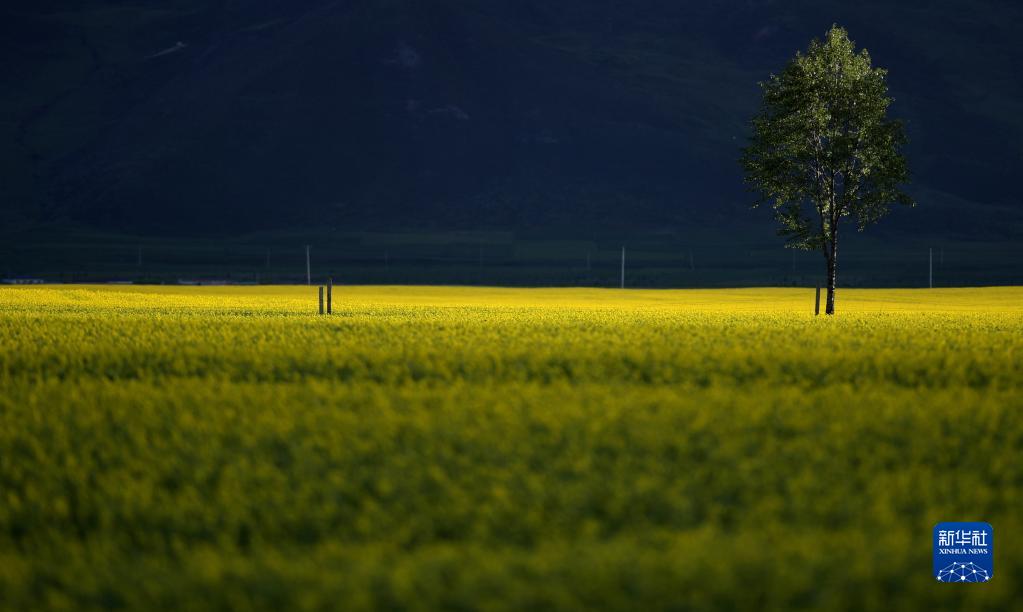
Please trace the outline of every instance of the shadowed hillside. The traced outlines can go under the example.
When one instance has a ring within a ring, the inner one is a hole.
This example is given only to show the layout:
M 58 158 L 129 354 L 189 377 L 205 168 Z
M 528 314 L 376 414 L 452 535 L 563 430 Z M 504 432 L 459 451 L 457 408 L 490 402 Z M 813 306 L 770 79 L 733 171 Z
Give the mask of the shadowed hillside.
M 563 229 L 566 235 L 606 227 L 655 228 L 699 226 L 772 232 L 768 214 L 749 212 L 735 160 L 759 96 L 756 84 L 834 21 L 843 24 L 889 73 L 897 115 L 906 118 L 918 211 L 902 211 L 889 222 L 892 232 L 1011 240 L 1023 226 L 1023 207 L 1015 182 L 1023 148 L 1023 92 L 1017 75 L 1023 50 L 1014 42 L 1023 10 L 1014 2 L 800 2 L 538 2 L 373 1 L 179 2 L 39 2 L 4 11 L 3 22 L 1 215 L 8 229 L 56 223 L 170 235 L 334 226 L 352 230 L 415 228 Z

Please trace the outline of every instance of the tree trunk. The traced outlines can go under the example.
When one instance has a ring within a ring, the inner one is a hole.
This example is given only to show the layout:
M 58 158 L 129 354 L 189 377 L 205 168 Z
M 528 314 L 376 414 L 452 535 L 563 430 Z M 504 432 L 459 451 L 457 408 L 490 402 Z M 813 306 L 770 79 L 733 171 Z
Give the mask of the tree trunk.
M 827 293 L 825 315 L 831 315 L 835 314 L 835 298 L 837 275 L 837 232 L 832 235 L 832 242 L 830 252 L 827 263 Z

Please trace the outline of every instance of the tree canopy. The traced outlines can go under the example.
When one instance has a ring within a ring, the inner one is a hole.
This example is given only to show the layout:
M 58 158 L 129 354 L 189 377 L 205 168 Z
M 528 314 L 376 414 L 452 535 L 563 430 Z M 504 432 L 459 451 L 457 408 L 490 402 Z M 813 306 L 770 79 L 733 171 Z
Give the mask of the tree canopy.
M 886 117 L 891 102 L 886 85 L 886 70 L 873 67 L 867 50 L 857 52 L 845 29 L 833 25 L 823 42 L 814 39 L 805 54 L 799 52 L 781 73 L 762 83 L 763 105 L 753 120 L 753 137 L 743 152 L 742 162 L 748 182 L 758 194 L 754 205 L 771 204 L 791 247 L 813 250 L 824 249 L 836 238 L 840 219 L 853 216 L 860 230 L 882 218 L 894 203 L 911 205 L 913 200 L 898 187 L 908 180 L 908 166 L 900 151 L 906 140 L 901 122 Z

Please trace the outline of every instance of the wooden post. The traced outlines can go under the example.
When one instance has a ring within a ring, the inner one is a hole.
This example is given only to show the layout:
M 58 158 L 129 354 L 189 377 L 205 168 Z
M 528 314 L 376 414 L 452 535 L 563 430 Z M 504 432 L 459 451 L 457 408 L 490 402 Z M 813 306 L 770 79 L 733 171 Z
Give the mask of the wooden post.
M 929 288 L 933 288 L 933 248 L 929 248 Z
M 819 283 L 816 287 L 815 310 L 815 316 L 819 316 L 820 308 L 820 295 L 821 291 Z
M 620 286 L 623 290 L 625 287 L 625 263 L 626 253 L 625 246 L 622 247 L 621 262 L 621 273 Z
M 306 244 L 305 248 L 306 254 L 306 261 L 307 281 L 307 285 L 311 285 L 311 278 L 310 255 L 310 246 Z
M 324 314 L 324 289 L 323 285 L 318 287 L 319 301 L 319 314 L 322 315 Z
M 327 304 L 326 308 L 327 314 L 332 314 L 332 278 L 328 278 L 327 293 Z

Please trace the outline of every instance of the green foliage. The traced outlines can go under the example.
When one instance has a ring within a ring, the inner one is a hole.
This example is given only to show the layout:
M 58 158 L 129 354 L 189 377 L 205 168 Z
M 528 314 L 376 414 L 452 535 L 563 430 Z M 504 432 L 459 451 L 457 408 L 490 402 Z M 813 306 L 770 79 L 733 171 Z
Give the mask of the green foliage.
M 0 610 L 35 610 L 690 609 L 1009 609 L 1022 595 L 1023 559 L 1010 543 L 1023 528 L 1023 419 L 1023 290 L 849 291 L 849 315 L 837 321 L 813 318 L 807 290 L 655 291 L 339 287 L 336 316 L 312 316 L 314 288 L 0 288 Z M 990 520 L 1000 537 L 993 581 L 979 589 L 935 585 L 930 572 L 930 527 L 939 520 Z
M 890 101 L 885 80 L 886 70 L 872 67 L 867 50 L 856 51 L 845 30 L 834 25 L 823 42 L 813 40 L 806 54 L 798 53 L 782 72 L 761 84 L 764 96 L 761 110 L 753 119 L 753 137 L 741 160 L 749 183 L 758 194 L 755 205 L 771 204 L 791 247 L 832 253 L 836 239 L 840 219 L 852 216 L 861 230 L 883 217 L 893 203 L 912 204 L 911 198 L 900 190 L 900 185 L 908 180 L 907 164 L 900 151 L 906 140 L 901 123 L 886 117 Z

